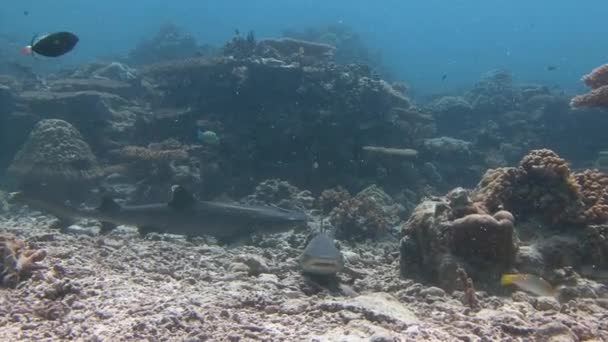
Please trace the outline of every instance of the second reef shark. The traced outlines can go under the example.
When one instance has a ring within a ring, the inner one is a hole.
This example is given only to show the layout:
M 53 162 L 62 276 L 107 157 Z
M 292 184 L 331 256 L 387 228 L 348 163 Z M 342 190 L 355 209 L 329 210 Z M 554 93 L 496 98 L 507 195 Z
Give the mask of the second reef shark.
M 100 206 L 96 208 L 76 208 L 63 203 L 46 199 L 42 196 L 35 196 L 26 192 L 16 192 L 9 195 L 12 201 L 23 204 L 35 209 L 50 213 L 65 222 L 72 222 L 79 219 L 94 219 L 110 225 L 128 225 L 137 226 L 141 233 L 156 232 L 191 236 L 210 235 L 222 240 L 232 239 L 247 236 L 253 233 L 263 233 L 285 231 L 296 225 L 304 225 L 308 219 L 307 215 L 301 211 L 291 210 L 270 206 L 256 206 L 208 201 L 200 201 L 184 188 L 180 186 L 173 186 L 171 200 L 167 203 L 157 203 L 141 205 L 121 205 L 110 198 L 104 198 Z

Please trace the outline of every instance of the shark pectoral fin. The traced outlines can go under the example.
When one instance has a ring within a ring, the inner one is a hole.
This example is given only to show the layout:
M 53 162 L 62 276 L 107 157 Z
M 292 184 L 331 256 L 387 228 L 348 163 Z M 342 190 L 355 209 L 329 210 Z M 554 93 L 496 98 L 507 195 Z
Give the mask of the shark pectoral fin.
M 121 210 L 121 206 L 117 203 L 111 198 L 107 197 L 104 197 L 100 205 L 97 209 L 100 212 L 107 213 L 112 212 L 116 212 Z
M 195 197 L 188 191 L 183 187 L 175 184 L 172 188 L 172 194 L 171 199 L 168 204 L 171 208 L 176 209 L 182 209 L 192 207 L 196 202 Z
M 117 225 L 109 222 L 102 221 L 101 223 L 100 234 L 103 234 L 108 233 L 117 227 Z
M 159 230 L 149 226 L 138 226 L 138 231 L 141 236 L 144 236 L 150 233 L 155 232 L 159 232 L 157 231 Z

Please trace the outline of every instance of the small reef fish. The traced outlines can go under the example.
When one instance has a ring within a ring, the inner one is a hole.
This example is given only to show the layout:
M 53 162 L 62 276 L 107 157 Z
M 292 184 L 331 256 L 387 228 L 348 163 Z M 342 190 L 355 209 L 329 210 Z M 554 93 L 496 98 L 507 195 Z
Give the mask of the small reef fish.
M 118 204 L 113 199 L 105 198 L 98 208 L 79 209 L 63 204 L 29 195 L 23 192 L 12 193 L 10 197 L 13 201 L 25 204 L 33 208 L 51 213 L 67 223 L 76 219 L 95 219 L 107 224 L 116 225 L 128 225 L 137 226 L 142 233 L 155 232 L 177 234 L 192 236 L 203 235 L 209 235 L 225 241 L 258 232 L 263 233 L 284 231 L 306 222 L 308 218 L 304 212 L 267 206 L 255 206 L 198 200 L 181 186 L 172 186 L 172 199 L 167 203 L 158 203 L 128 206 Z
M 300 264 L 304 273 L 316 275 L 334 275 L 339 272 L 344 268 L 344 258 L 342 254 L 335 245 L 334 240 L 325 232 L 319 232 L 309 242 L 300 258 Z
M 557 292 L 555 288 L 550 284 L 542 278 L 538 276 L 530 274 L 503 274 L 500 281 L 501 285 L 515 285 L 520 288 L 526 291 L 530 292 L 539 296 L 555 296 Z
M 558 69 L 558 67 L 554 65 L 550 65 L 546 67 L 547 71 L 553 71 Z
M 22 54 L 29 55 L 37 54 L 48 57 L 57 57 L 65 54 L 73 49 L 80 39 L 74 34 L 70 32 L 57 32 L 40 36 L 36 36 L 32 38 L 30 45 L 26 46 L 21 49 Z
M 216 145 L 220 143 L 220 141 L 218 135 L 214 132 L 209 130 L 203 131 L 199 128 L 198 130 L 197 128 L 197 139 L 203 143 L 203 144 L 212 145 Z

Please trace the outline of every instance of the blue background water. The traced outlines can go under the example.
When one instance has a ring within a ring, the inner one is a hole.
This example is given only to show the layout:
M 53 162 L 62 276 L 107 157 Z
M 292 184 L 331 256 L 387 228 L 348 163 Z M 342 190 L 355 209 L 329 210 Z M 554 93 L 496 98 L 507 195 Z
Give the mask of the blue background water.
M 125 54 L 142 38 L 152 36 L 163 22 L 172 21 L 194 35 L 200 42 L 220 45 L 231 37 L 236 28 L 244 32 L 252 28 L 258 37 L 278 36 L 286 28 L 302 29 L 312 26 L 341 23 L 348 25 L 361 35 L 370 48 L 381 50 L 384 62 L 396 77 L 407 81 L 416 93 L 436 93 L 468 87 L 485 71 L 496 68 L 510 69 L 517 81 L 556 84 L 573 91 L 581 89 L 580 76 L 608 59 L 606 14 L 608 10 L 608 2 L 597 0 L 576 1 L 516 0 L 384 0 L 380 1 L 362 0 L 238 0 L 168 0 L 63 0 L 59 1 L 37 0 L 4 0 L 0 13 L 0 33 L 8 35 L 14 43 L 15 53 L 37 33 L 67 29 L 76 32 L 82 40 L 73 54 L 59 60 L 38 62 L 62 65 L 114 54 Z M 549 65 L 558 66 L 556 71 L 547 71 Z M 28 16 L 23 15 L 24 9 L 30 12 Z M 447 75 L 446 81 L 441 80 L 443 74 Z

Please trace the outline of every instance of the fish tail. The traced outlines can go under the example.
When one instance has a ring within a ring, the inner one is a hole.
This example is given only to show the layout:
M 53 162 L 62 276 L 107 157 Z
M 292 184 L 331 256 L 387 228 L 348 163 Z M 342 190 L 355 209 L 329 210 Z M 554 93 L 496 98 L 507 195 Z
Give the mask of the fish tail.
M 27 55 L 32 54 L 32 47 L 33 46 L 30 45 L 26 46 L 22 48 L 21 47 L 21 52 L 23 55 Z
M 519 274 L 504 274 L 501 276 L 500 283 L 502 285 L 510 285 L 514 283 L 520 276 Z

